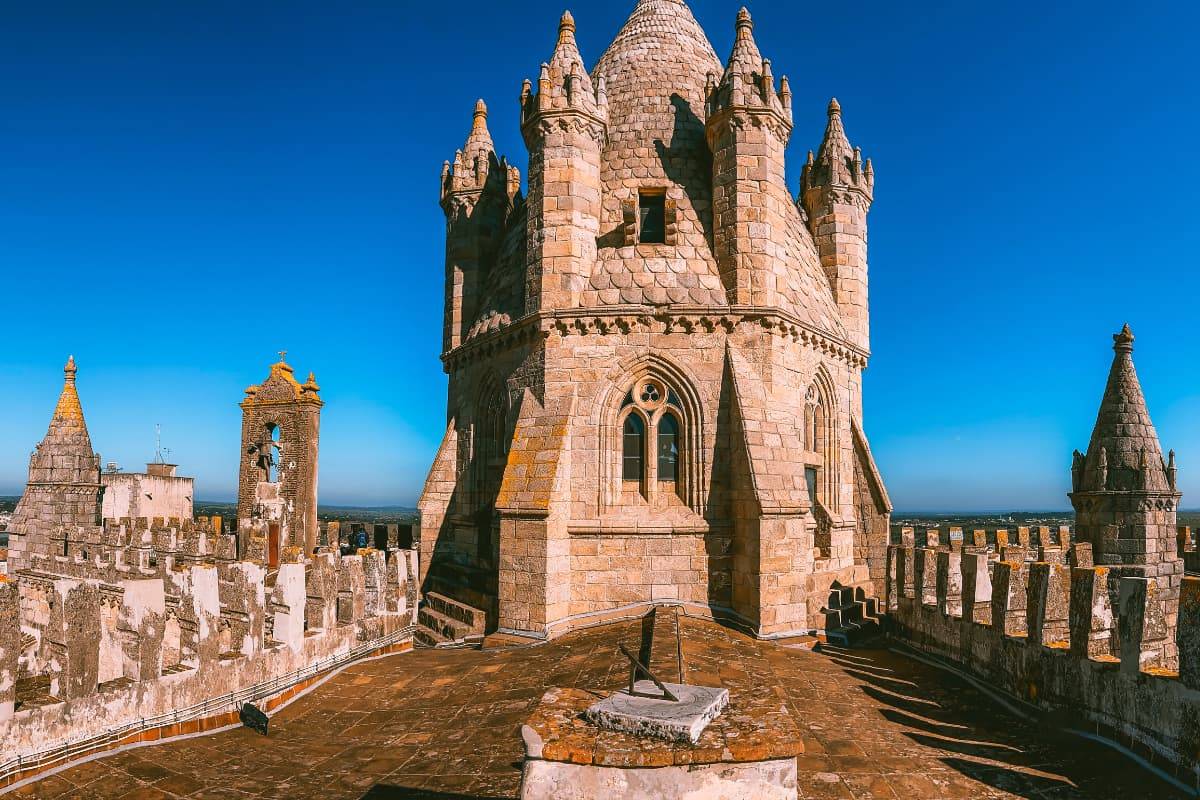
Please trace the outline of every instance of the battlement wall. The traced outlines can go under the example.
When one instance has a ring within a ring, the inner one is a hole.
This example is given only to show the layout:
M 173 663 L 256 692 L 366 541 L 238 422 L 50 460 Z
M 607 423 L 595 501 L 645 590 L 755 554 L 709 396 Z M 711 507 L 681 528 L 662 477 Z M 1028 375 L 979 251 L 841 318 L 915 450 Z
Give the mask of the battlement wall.
M 991 686 L 1051 714 L 1058 723 L 1119 741 L 1192 786 L 1200 785 L 1200 611 L 1200 577 L 1182 578 L 1176 628 L 1167 624 L 1176 608 L 1166 608 L 1154 578 L 1119 576 L 1114 568 L 1093 565 L 1089 543 L 1077 543 L 1065 549 L 1044 549 L 1031 561 L 1011 545 L 996 553 L 972 546 L 916 546 L 908 542 L 888 547 L 887 599 L 891 635 L 916 649 L 953 663 Z
M 240 705 L 233 696 L 247 687 L 267 685 L 376 643 L 381 647 L 410 643 L 417 608 L 418 570 L 416 551 L 365 549 L 350 557 L 321 549 L 307 560 L 298 548 L 287 548 L 277 572 L 247 561 L 176 564 L 166 557 L 152 568 L 99 554 L 91 558 L 34 556 L 32 567 L 0 580 L 0 754 L 0 787 L 18 773 L 9 759 L 30 759 L 57 746 L 89 740 L 133 723 L 205 704 L 217 711 L 236 714 Z
M 31 536 L 20 530 L 9 531 L 9 573 L 33 567 L 75 577 L 109 580 L 103 572 L 113 565 L 127 565 L 150 569 L 166 565 L 156 573 L 161 577 L 175 564 L 195 563 L 212 560 L 235 561 L 241 557 L 237 535 L 224 533 L 222 518 L 216 516 L 195 518 L 131 517 L 103 520 L 101 525 L 57 526 Z M 92 574 L 88 565 L 95 565 L 96 574 Z

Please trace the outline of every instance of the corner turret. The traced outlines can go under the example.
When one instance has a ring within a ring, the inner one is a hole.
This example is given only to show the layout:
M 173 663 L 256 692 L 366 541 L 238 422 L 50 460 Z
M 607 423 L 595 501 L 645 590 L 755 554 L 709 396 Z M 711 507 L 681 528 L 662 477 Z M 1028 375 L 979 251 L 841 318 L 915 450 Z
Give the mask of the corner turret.
M 575 40 L 575 21 L 568 11 L 561 17 L 556 47 L 550 60 L 542 65 L 535 93 L 533 84 L 526 79 L 521 94 L 522 133 L 529 151 L 528 231 L 526 301 L 527 311 L 577 307 L 595 261 L 601 209 L 600 158 L 608 130 L 607 95 L 603 77 L 593 84 L 584 65 Z
M 713 154 L 713 204 L 715 257 L 731 305 L 778 306 L 778 282 L 772 267 L 777 244 L 788 237 L 786 202 L 778 199 L 787 196 L 785 176 L 785 150 L 793 129 L 790 86 L 785 78 L 777 91 L 770 61 L 763 59 L 753 36 L 753 21 L 744 7 L 737 16 L 735 43 L 722 78 L 709 75 L 706 103 L 706 135 Z
M 72 355 L 64 366 L 64 383 L 45 436 L 30 457 L 27 485 L 10 522 L 10 569 L 14 572 L 27 564 L 28 555 L 62 555 L 61 546 L 55 553 L 56 540 L 66 541 L 78 527 L 100 525 L 103 491 L 100 477 L 102 457 L 93 450 L 76 385 L 77 367 Z
M 868 270 L 867 261 L 867 216 L 873 201 L 874 174 L 871 160 L 863 162 L 860 149 L 851 146 L 843 127 L 841 106 L 835 97 L 828 105 L 828 123 L 823 141 L 814 159 L 811 150 L 801 177 L 801 201 L 844 324 L 851 341 L 864 350 L 869 350 Z
M 1176 514 L 1181 496 L 1176 487 L 1176 466 L 1173 452 L 1168 463 L 1164 461 L 1159 440 L 1148 411 L 1132 357 L 1134 337 L 1128 325 L 1113 337 L 1114 359 L 1086 454 L 1076 454 L 1072 468 L 1073 490 L 1069 496 L 1076 513 L 1076 540 L 1091 544 L 1095 565 L 1110 567 L 1115 592 L 1116 578 L 1132 576 L 1155 579 L 1167 622 L 1172 629 L 1167 641 L 1174 642 L 1178 592 L 1184 568 L 1176 549 Z
M 497 157 L 487 123 L 488 111 L 483 99 L 476 102 L 471 131 L 463 148 L 455 153 L 454 162 L 444 162 L 441 178 L 441 204 L 447 218 L 447 245 L 446 256 L 447 290 L 445 301 L 443 352 L 449 352 L 461 343 L 476 313 L 482 277 L 497 252 L 503 222 L 518 200 L 520 181 L 519 170 Z

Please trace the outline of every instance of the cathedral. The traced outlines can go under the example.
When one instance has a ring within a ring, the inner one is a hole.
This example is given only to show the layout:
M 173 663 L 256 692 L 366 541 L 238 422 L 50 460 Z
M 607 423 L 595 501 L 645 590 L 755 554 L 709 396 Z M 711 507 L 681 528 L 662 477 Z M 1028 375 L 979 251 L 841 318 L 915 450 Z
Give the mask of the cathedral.
M 733 51 L 722 61 L 683 0 L 640 0 L 600 60 L 589 69 L 576 44 L 574 19 L 564 13 L 550 57 L 521 89 L 521 130 L 528 152 L 525 194 L 519 170 L 495 152 L 484 101 L 479 101 L 466 144 L 442 167 L 441 204 L 447 219 L 443 364 L 449 376 L 447 429 L 420 499 L 422 587 L 427 597 L 480 611 L 487 630 L 542 639 L 654 604 L 675 604 L 769 639 L 822 629 L 831 586 L 882 595 L 891 505 L 868 445 L 862 412 L 862 375 L 870 356 L 866 217 L 873 201 L 874 168 L 848 139 L 839 102 L 829 102 L 824 137 L 802 166 L 798 198 L 787 188 L 785 154 L 794 126 L 790 84 L 759 51 L 748 11 L 738 13 Z

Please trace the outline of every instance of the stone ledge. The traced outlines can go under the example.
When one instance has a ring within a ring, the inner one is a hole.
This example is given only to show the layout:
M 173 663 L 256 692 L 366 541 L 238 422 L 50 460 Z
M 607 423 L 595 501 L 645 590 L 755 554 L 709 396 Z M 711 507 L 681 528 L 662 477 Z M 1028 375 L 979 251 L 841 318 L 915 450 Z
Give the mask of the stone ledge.
M 556 688 L 548 690 L 522 729 L 527 759 L 606 767 L 639 768 L 752 762 L 792 758 L 804 752 L 803 743 L 791 715 L 781 705 L 777 711 L 750 710 L 739 707 L 737 695 L 733 696 L 726 711 L 702 732 L 696 744 L 670 742 L 601 729 L 584 718 L 586 710 L 602 698 L 598 694 L 577 689 Z
M 658 693 L 657 687 L 650 681 L 642 680 L 635 685 L 638 696 L 622 690 L 591 706 L 585 714 L 588 721 L 606 730 L 623 732 L 681 743 L 696 743 L 702 732 L 727 706 L 729 699 L 728 689 L 703 687 L 669 683 L 663 685 L 678 699 L 642 696 Z

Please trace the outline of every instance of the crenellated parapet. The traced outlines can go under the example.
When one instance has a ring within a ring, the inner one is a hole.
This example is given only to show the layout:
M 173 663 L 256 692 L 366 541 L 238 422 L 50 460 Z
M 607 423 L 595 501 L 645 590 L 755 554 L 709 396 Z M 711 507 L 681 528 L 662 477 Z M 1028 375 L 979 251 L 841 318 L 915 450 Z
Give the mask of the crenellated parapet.
M 315 674 L 325 664 L 365 648 L 409 645 L 417 605 L 416 552 L 399 550 L 365 550 L 347 557 L 322 549 L 307 560 L 299 547 L 282 551 L 281 563 L 273 573 L 254 561 L 177 563 L 165 558 L 153 570 L 70 560 L 59 574 L 33 569 L 23 570 L 12 580 L 0 579 L 0 753 L 0 787 L 12 776 L 3 771 L 9 754 L 28 757 L 60 741 L 96 738 L 135 720 L 167 714 L 194 713 L 198 704 L 214 705 L 249 685 L 287 685 L 288 675 Z M 117 526 L 127 532 L 168 530 L 151 526 Z M 77 566 L 78 577 L 64 574 Z
M 1165 755 L 1170 767 L 1198 775 L 1200 736 L 1192 722 L 1200 712 L 1200 577 L 1183 578 L 1178 604 L 1171 610 L 1179 621 L 1170 629 L 1156 580 L 1122 574 L 1106 565 L 1074 567 L 1043 561 L 993 561 L 981 549 L 953 550 L 948 546 L 918 547 L 908 543 L 889 547 L 889 563 L 896 566 L 888 578 L 891 636 L 974 677 L 1071 727 L 1097 731 L 1112 739 Z M 1089 543 L 1079 542 L 1070 547 L 1067 561 L 1087 562 Z M 931 564 L 937 573 L 933 582 L 927 578 Z
M 237 561 L 239 550 L 237 538 L 214 527 L 209 519 L 123 518 L 119 520 L 105 520 L 101 526 L 58 527 L 44 533 L 51 553 L 30 553 L 25 560 L 25 568 L 39 573 L 112 583 L 133 579 L 166 578 L 173 570 L 193 564 Z

